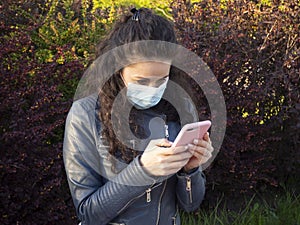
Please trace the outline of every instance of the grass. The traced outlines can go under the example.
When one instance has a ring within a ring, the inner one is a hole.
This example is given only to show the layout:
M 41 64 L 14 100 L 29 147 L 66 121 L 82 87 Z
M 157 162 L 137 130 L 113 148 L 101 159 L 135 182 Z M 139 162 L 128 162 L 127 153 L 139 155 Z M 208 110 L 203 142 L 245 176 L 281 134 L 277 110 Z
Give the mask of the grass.
M 221 208 L 219 203 L 213 210 L 208 211 L 203 209 L 194 214 L 190 214 L 182 212 L 181 215 L 181 220 L 183 225 L 300 225 L 300 196 L 293 193 L 287 192 L 285 195 L 273 200 L 269 202 L 265 200 L 259 201 L 254 197 L 249 200 L 245 208 L 238 211 L 233 211 L 227 210 L 225 206 Z

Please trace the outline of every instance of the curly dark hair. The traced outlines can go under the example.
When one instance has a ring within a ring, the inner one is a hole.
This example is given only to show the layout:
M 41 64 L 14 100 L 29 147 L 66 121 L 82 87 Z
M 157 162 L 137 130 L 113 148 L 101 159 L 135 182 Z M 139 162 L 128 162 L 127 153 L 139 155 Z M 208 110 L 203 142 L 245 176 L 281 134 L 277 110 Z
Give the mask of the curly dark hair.
M 96 56 L 100 56 L 114 48 L 129 43 L 145 40 L 158 40 L 177 44 L 176 37 L 172 22 L 160 16 L 155 14 L 150 9 L 144 8 L 138 9 L 138 21 L 132 19 L 132 14 L 126 14 L 116 23 L 108 35 L 97 47 Z M 112 115 L 112 111 L 113 103 L 116 97 L 125 86 L 121 76 L 121 70 L 114 73 L 99 92 L 98 101 L 100 106 L 99 115 L 102 127 L 101 134 L 109 148 L 109 153 L 114 156 L 120 156 L 127 163 L 128 163 L 141 152 L 130 148 L 122 143 L 117 137 L 116 132 L 122 132 L 122 130 L 115 131 L 113 128 L 112 121 L 117 121 L 121 126 L 122 120 L 122 109 Z M 179 121 L 178 113 L 170 103 L 162 99 L 159 104 L 152 108 L 153 110 L 166 115 L 167 121 Z M 145 138 L 145 132 L 140 124 L 137 120 L 137 115 L 140 111 L 133 107 L 130 112 L 129 123 L 132 132 L 139 138 Z M 178 83 L 184 83 L 184 78 L 181 71 L 171 65 L 170 73 L 169 75 L 170 79 Z M 135 49 L 136 54 L 147 54 L 141 49 Z M 127 100 L 126 95 L 121 96 L 125 108 Z M 117 55 L 115 58 L 116 61 L 123 56 Z M 152 55 L 154 58 L 156 53 L 151 52 Z M 110 66 L 115 64 L 110 62 Z M 167 48 L 162 51 L 166 52 Z

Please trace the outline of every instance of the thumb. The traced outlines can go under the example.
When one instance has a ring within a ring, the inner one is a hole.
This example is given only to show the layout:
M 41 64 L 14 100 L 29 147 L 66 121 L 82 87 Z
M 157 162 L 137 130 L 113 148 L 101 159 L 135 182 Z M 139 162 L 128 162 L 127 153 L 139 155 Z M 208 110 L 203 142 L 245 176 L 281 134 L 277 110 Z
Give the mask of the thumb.
M 171 142 L 166 139 L 158 139 L 160 140 L 156 145 L 159 147 L 171 147 L 172 143 L 173 142 Z
M 145 150 L 145 151 L 149 151 L 157 149 L 159 147 L 170 147 L 172 143 L 170 142 L 166 139 L 153 139 L 155 140 L 151 140 L 147 146 Z

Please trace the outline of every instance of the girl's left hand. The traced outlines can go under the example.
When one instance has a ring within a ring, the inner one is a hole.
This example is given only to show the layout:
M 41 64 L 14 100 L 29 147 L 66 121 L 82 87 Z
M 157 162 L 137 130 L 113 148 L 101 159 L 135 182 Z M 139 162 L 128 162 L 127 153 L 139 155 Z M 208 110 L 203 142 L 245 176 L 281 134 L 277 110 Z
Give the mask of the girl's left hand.
M 188 151 L 189 151 L 193 154 L 189 161 L 188 162 L 184 167 L 184 171 L 188 171 L 195 168 L 200 166 L 208 161 L 212 156 L 213 149 L 210 138 L 208 133 L 206 133 L 203 138 L 204 139 L 195 139 L 193 143 L 188 145 Z

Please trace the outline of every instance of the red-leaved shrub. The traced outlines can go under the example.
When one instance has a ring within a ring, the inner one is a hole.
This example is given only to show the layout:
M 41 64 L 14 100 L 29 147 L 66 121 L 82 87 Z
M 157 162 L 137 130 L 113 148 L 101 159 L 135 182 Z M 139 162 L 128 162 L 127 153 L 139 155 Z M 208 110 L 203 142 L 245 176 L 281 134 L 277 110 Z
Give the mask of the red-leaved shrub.
M 213 165 L 206 171 L 208 179 L 208 188 L 207 199 L 224 194 L 231 197 L 240 197 L 242 192 L 249 194 L 292 181 L 299 184 L 300 164 L 300 99 L 300 58 L 299 34 L 300 10 L 297 1 L 269 1 L 271 4 L 256 3 L 252 1 L 223 1 L 204 0 L 199 3 L 192 4 L 183 0 L 175 0 L 172 9 L 178 36 L 183 45 L 200 56 L 210 66 L 220 85 L 224 95 L 227 109 L 227 126 L 226 135 L 221 149 Z
M 1 21 L 0 54 L 0 82 L 1 86 L 0 93 L 0 135 L 1 159 L 0 163 L 1 171 L 0 176 L 1 182 L 0 191 L 1 205 L 0 203 L 1 224 L 55 224 L 64 221 L 68 224 L 75 223 L 73 204 L 68 191 L 62 158 L 62 148 L 63 128 L 66 116 L 72 101 L 69 91 L 73 93 L 84 68 L 80 60 L 67 61 L 58 63 L 56 59 L 64 59 L 64 52 L 69 51 L 70 46 L 57 46 L 56 53 L 53 57 L 53 62 L 45 63 L 40 63 L 35 54 L 37 49 L 30 35 L 37 26 L 32 20 L 18 20 L 15 14 L 7 9 L 5 20 Z

